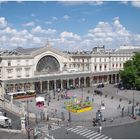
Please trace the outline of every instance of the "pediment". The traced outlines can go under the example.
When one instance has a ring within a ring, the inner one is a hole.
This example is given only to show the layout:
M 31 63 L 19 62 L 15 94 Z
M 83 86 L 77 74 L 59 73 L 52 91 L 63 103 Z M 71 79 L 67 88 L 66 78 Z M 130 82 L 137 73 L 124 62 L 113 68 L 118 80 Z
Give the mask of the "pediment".
M 68 55 L 50 46 L 51 45 L 47 43 L 45 46 L 31 53 L 32 56 L 34 57 L 41 54 L 45 52 L 51 52 L 61 56 L 67 57 Z

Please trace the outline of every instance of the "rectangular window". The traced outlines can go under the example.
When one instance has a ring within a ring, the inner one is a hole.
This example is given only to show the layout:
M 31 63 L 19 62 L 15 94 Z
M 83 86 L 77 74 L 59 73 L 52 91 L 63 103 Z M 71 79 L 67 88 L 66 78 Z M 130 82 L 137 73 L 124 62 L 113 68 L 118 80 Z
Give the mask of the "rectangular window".
M 25 76 L 28 77 L 29 77 L 29 74 L 30 68 L 25 68 Z
M 8 66 L 11 66 L 11 61 L 8 61 Z
M 20 60 L 17 60 L 17 65 L 20 65 Z
M 97 70 L 97 66 L 94 67 L 95 71 Z
M 26 60 L 26 65 L 29 65 L 29 60 Z

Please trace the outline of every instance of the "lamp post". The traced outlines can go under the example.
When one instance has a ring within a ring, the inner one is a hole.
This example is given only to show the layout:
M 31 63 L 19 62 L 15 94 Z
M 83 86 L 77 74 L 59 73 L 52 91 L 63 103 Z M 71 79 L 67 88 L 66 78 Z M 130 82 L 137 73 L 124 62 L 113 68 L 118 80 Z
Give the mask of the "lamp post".
M 133 90 L 133 98 L 132 111 L 132 116 L 134 119 L 134 88 Z
M 27 129 L 27 136 L 29 140 L 30 138 L 30 129 L 29 124 L 30 126 L 29 121 L 29 102 L 27 98 L 27 117 L 26 115 L 27 119 L 26 117 Z

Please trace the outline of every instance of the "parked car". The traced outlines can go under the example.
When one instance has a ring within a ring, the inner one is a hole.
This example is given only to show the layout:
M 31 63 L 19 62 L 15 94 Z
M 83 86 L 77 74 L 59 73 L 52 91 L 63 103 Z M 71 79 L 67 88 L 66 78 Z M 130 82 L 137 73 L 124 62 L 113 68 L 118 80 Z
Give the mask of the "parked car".
M 102 83 L 100 84 L 99 85 L 98 83 L 97 88 L 103 88 L 104 86 L 104 84 Z
M 103 92 L 99 90 L 94 90 L 95 94 L 99 95 L 103 95 Z
M 3 116 L 0 116 L 0 126 L 5 128 L 8 127 L 12 127 L 11 119 L 7 117 Z

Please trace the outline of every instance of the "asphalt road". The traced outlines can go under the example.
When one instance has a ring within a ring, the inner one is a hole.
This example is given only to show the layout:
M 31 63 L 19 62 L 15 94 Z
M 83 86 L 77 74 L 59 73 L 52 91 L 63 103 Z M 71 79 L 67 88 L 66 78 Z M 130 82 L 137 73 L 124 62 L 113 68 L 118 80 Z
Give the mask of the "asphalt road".
M 25 135 L 20 133 L 16 133 L 10 132 L 0 131 L 0 139 L 26 139 L 28 137 L 26 136 Z
M 92 129 L 84 128 L 80 130 L 80 128 L 75 127 L 71 128 L 73 127 L 68 128 L 66 127 L 62 127 L 58 129 L 54 130 L 50 130 L 49 133 L 49 135 L 53 136 L 56 139 L 89 139 L 93 137 L 99 138 L 100 137 L 107 137 L 103 139 L 109 138 L 116 139 L 140 139 L 140 122 L 135 122 L 137 123 L 123 125 L 121 126 L 110 127 L 104 128 L 102 129 L 102 133 L 98 133 L 98 129 L 96 128 L 95 130 L 94 128 Z M 68 135 L 66 129 L 71 129 L 68 131 Z
M 135 122 L 137 123 L 129 124 L 128 124 L 120 126 L 105 128 L 103 129 L 103 133 L 113 138 L 114 139 L 140 139 L 140 122 Z
M 20 117 L 17 116 L 12 113 L 7 111 L 3 109 L 0 110 L 5 113 L 6 113 L 6 116 L 10 118 L 11 118 L 12 122 L 12 129 L 19 129 L 17 130 L 21 129 L 21 126 Z

